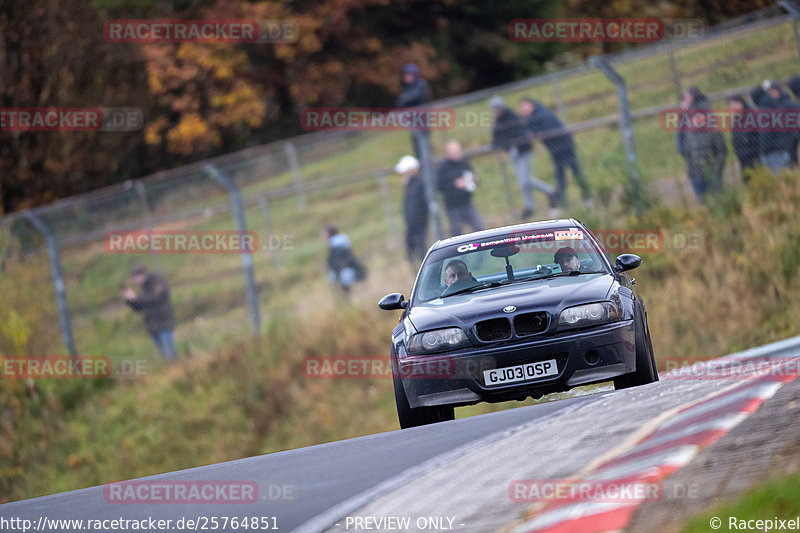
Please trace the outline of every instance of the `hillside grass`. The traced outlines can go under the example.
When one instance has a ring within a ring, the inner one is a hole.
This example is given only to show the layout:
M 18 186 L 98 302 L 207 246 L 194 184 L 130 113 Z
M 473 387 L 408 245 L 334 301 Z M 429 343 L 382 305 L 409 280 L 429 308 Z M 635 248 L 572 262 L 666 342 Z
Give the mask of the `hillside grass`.
M 386 356 L 390 334 L 398 314 L 378 311 L 375 302 L 385 291 L 408 291 L 412 274 L 404 263 L 387 262 L 378 266 L 351 303 L 340 306 L 335 293 L 318 280 L 305 287 L 306 299 L 297 296 L 292 313 L 271 313 L 260 337 L 239 340 L 207 357 L 187 359 L 170 367 L 153 360 L 146 377 L 124 380 L 38 381 L 32 394 L 23 383 L 12 382 L 0 392 L 0 428 L 10 428 L 0 432 L 0 493 L 9 501 L 124 479 L 397 429 L 391 380 L 387 378 L 334 380 L 304 376 L 302 361 L 307 356 Z M 652 205 L 642 222 L 628 227 L 667 227 L 675 231 L 700 231 L 702 246 L 644 254 L 643 266 L 635 272 L 637 288 L 646 300 L 655 352 L 660 369 L 670 360 L 704 359 L 798 334 L 794 319 L 800 311 L 800 231 L 796 223 L 800 214 L 800 185 L 796 176 L 788 173 L 779 178 L 761 171 L 746 188 L 730 188 L 703 209 Z M 516 406 L 517 402 L 456 409 L 460 417 Z M 606 222 L 599 214 L 589 225 Z M 0 290 L 11 288 L 4 276 Z M 539 401 L 551 401 L 561 396 L 549 396 Z
M 769 479 L 764 481 L 757 487 L 730 501 L 717 505 L 700 515 L 689 520 L 680 533 L 705 533 L 711 530 L 709 525 L 713 517 L 719 519 L 722 525 L 715 530 L 723 532 L 747 530 L 747 524 L 742 527 L 742 521 L 763 521 L 760 529 L 753 528 L 749 530 L 792 530 L 797 528 L 800 515 L 800 475 L 794 474 L 789 476 Z M 792 525 L 782 528 L 779 520 L 794 521 Z M 771 525 L 766 524 L 765 520 L 772 520 Z M 754 527 L 756 522 L 750 522 Z M 733 524 L 729 521 L 733 518 Z

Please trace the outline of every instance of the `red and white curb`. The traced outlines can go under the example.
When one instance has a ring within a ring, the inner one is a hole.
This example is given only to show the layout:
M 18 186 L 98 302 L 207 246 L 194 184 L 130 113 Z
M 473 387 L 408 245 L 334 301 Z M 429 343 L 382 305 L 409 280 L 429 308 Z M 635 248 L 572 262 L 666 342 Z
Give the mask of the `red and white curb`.
M 714 366 L 730 368 L 731 362 L 744 363 L 756 372 L 723 378 L 732 382 L 726 389 L 703 400 L 678 409 L 674 415 L 662 422 L 630 448 L 613 458 L 606 460 L 588 472 L 583 472 L 580 480 L 598 483 L 611 480 L 616 484 L 658 484 L 669 475 L 687 464 L 705 447 L 714 443 L 753 412 L 785 384 L 797 377 L 800 357 L 766 357 L 745 352 L 716 360 L 704 366 L 707 371 Z M 539 501 L 524 522 L 514 529 L 512 533 L 603 533 L 621 531 L 630 520 L 635 509 L 642 502 L 629 499 L 624 501 L 579 501 L 566 499 Z M 677 370 L 663 375 L 662 379 L 685 379 L 685 374 Z

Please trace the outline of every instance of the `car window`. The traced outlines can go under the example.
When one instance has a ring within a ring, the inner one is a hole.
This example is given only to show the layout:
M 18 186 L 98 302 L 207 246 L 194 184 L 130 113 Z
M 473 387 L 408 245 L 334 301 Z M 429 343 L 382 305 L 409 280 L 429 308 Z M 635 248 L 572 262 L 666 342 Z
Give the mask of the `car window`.
M 576 228 L 562 228 L 558 230 L 523 232 L 477 242 L 445 247 L 430 253 L 422 268 L 412 297 L 415 302 L 429 301 L 441 297 L 446 288 L 445 279 L 447 266 L 454 261 L 463 261 L 475 283 L 465 284 L 465 288 L 480 284 L 484 285 L 527 281 L 550 275 L 564 274 L 561 264 L 555 261 L 556 252 L 572 249 L 579 263 L 573 269 L 583 273 L 602 271 L 607 271 L 607 265 L 602 258 L 602 252 L 595 246 L 586 233 Z M 510 254 L 508 260 L 513 272 L 514 279 L 510 281 L 506 270 L 506 254 Z

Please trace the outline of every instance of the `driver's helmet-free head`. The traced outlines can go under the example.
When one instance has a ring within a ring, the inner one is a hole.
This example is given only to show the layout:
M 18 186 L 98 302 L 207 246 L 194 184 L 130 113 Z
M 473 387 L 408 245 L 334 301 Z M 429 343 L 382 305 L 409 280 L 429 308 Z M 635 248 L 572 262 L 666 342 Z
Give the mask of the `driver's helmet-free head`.
M 571 247 L 563 247 L 555 252 L 554 257 L 554 262 L 559 263 L 566 261 L 573 257 L 578 257 L 577 252 Z

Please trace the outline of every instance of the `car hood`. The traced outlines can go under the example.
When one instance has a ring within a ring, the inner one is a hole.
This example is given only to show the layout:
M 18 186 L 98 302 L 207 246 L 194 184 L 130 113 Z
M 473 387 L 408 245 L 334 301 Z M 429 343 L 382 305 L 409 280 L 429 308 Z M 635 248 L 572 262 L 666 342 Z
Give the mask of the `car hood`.
M 585 274 L 587 275 L 561 277 L 536 281 L 527 281 L 500 287 L 442 298 L 415 305 L 408 311 L 408 318 L 418 332 L 448 326 L 470 327 L 476 320 L 482 320 L 498 316 L 506 316 L 528 311 L 546 311 L 554 315 L 566 307 L 606 299 L 616 282 L 611 274 Z M 508 314 L 502 310 L 508 306 L 516 306 L 515 310 Z

